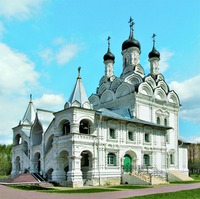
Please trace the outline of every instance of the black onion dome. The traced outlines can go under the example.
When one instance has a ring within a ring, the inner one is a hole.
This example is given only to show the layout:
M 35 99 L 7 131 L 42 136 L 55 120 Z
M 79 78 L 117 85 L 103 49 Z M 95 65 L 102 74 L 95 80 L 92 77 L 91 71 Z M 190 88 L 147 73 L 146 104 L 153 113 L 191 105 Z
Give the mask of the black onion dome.
M 150 52 L 148 56 L 149 56 L 149 59 L 155 57 L 159 58 L 160 60 L 160 54 L 155 48 L 154 46 L 151 52 Z
M 106 54 L 105 54 L 103 58 L 105 60 L 103 61 L 110 60 L 114 61 L 115 60 L 115 56 L 110 52 L 110 50 L 109 48 Z
M 131 47 L 135 47 L 139 48 L 140 51 L 141 47 L 139 41 L 135 40 L 137 39 L 131 38 L 129 36 L 129 39 L 125 40 L 122 45 L 122 51 Z

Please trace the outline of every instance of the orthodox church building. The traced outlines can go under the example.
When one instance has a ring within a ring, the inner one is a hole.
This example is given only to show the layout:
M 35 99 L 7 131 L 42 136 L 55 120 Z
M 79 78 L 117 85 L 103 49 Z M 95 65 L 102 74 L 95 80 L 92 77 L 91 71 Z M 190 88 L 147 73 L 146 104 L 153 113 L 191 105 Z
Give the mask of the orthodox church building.
M 155 35 L 153 35 L 153 47 L 148 56 L 149 59 L 150 71 L 148 75 L 144 75 L 144 70 L 140 63 L 141 45 L 134 37 L 133 22 L 130 18 L 130 36 L 122 43 L 122 72 L 120 77 L 114 76 L 114 70 L 115 56 L 111 53 L 110 44 L 110 37 L 108 37 L 108 48 L 107 52 L 104 56 L 105 73 L 100 80 L 96 92 L 89 97 L 86 94 L 80 73 L 80 67 L 78 70 L 78 76 L 72 93 L 68 101 L 64 104 L 64 108 L 55 113 L 47 110 L 35 109 L 31 98 L 24 116 L 18 125 L 13 128 L 13 141 L 12 174 L 31 173 L 36 176 L 55 182 L 63 186 L 80 187 L 84 185 L 111 185 L 123 183 L 136 184 L 152 184 L 155 180 L 155 176 L 162 181 L 167 181 L 177 179 L 188 175 L 187 145 L 179 138 L 178 115 L 180 107 L 180 101 L 178 96 L 175 91 L 171 90 L 165 81 L 164 77 L 159 71 L 160 53 L 156 50 L 155 43 Z

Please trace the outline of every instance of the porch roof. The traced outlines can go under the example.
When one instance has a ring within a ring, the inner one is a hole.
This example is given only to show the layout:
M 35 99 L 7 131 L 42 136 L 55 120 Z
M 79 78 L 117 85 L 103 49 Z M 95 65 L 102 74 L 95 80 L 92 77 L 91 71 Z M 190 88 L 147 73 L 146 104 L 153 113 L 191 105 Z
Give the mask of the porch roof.
M 110 118 L 112 119 L 121 120 L 125 121 L 139 124 L 149 126 L 156 128 L 161 128 L 159 129 L 168 130 L 173 128 L 169 126 L 166 126 L 158 124 L 155 123 L 142 120 L 135 117 L 131 118 L 126 117 L 122 116 L 121 115 L 109 110 L 105 108 L 102 108 L 96 111 L 97 116 L 98 115 L 102 115 L 104 117 Z

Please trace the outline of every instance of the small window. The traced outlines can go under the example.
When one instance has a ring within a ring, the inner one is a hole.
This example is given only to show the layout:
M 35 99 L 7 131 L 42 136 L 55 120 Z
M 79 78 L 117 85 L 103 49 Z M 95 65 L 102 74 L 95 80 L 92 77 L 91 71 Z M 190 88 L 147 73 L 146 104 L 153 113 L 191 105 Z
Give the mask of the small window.
M 160 124 L 160 117 L 157 117 L 157 124 Z
M 129 131 L 128 134 L 128 139 L 132 141 L 134 140 L 133 134 L 134 133 Z
M 149 133 L 145 133 L 145 139 L 144 137 L 145 141 L 146 142 L 150 142 L 150 137 Z
M 107 164 L 109 165 L 116 166 L 116 155 L 113 153 L 109 153 L 107 157 Z
M 170 154 L 170 164 L 174 164 L 174 154 Z
M 166 117 L 164 120 L 164 125 L 167 126 L 168 126 L 168 121 Z
M 146 153 L 143 157 L 143 160 L 144 166 L 149 166 L 150 164 L 150 156 L 147 154 Z
M 110 128 L 109 131 L 109 138 L 114 139 L 116 138 L 115 133 L 115 129 Z
M 169 133 L 166 133 L 166 142 L 170 143 L 168 142 L 170 142 Z

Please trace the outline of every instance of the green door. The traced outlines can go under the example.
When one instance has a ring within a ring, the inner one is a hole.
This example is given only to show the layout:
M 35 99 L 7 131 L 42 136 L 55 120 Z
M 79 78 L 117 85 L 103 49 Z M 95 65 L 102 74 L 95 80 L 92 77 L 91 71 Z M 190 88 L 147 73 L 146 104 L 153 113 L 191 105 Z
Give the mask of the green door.
M 124 158 L 124 172 L 131 172 L 132 170 L 132 160 L 130 156 L 129 155 L 125 155 Z

